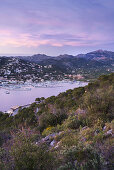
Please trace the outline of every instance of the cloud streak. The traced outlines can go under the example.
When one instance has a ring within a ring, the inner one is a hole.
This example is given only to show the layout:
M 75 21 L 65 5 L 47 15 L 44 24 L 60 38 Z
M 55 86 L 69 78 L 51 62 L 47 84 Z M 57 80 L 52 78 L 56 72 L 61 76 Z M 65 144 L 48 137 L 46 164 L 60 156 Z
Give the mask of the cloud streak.
M 29 52 L 33 53 L 37 51 L 37 52 L 58 55 L 59 51 L 69 52 L 73 54 L 77 52 L 84 52 L 85 49 L 90 50 L 101 48 L 105 48 L 113 51 L 114 35 L 113 29 L 114 27 L 114 23 L 113 19 L 114 13 L 114 1 L 112 0 L 108 1 L 104 0 L 79 0 L 81 1 L 75 0 L 41 0 L 32 0 L 34 1 L 28 0 L 5 0 L 0 3 L 0 53 L 5 53 L 5 51 L 14 53 L 17 49 L 17 53 L 22 49 L 22 53 L 26 53 L 30 48 Z M 74 52 L 74 48 L 77 50 Z M 51 51 L 48 50 L 51 49 Z

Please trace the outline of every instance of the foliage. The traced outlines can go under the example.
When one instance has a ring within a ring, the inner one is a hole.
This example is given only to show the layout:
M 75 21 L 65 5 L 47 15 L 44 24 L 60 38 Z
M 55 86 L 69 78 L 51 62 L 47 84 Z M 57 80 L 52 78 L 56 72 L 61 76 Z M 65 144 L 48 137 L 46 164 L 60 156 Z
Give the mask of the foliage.
M 54 128 L 53 126 L 50 126 L 46 128 L 42 133 L 42 135 L 47 136 L 47 135 L 51 134 Z
M 32 143 L 31 142 L 31 138 L 27 132 L 25 131 L 21 132 L 20 134 L 20 132 L 15 135 L 13 141 L 13 145 L 11 149 L 11 154 L 13 158 L 15 166 L 16 169 L 18 170 L 22 169 L 20 170 L 48 170 L 48 166 L 49 167 L 52 169 L 54 161 L 54 158 L 52 153 L 49 152 L 51 151 L 47 151 L 47 149 L 46 145 L 43 144 L 39 145 L 39 146 Z
M 0 168 L 4 170 L 4 168 L 10 170 L 10 169 L 35 170 L 47 170 L 50 166 L 50 170 L 56 170 L 54 169 L 63 170 L 88 170 L 113 169 L 113 157 L 112 150 L 114 141 L 113 141 L 114 119 L 113 121 L 114 113 L 114 73 L 110 75 L 102 76 L 94 82 L 89 83 L 89 85 L 84 87 L 76 88 L 73 90 L 68 90 L 63 93 L 61 93 L 57 96 L 53 96 L 46 99 L 42 98 L 38 98 L 35 100 L 39 101 L 39 104 L 33 103 L 29 108 L 21 109 L 17 115 L 13 117 L 6 114 L 0 112 L 0 144 L 1 148 L 0 153 L 1 158 L 0 161 Z M 20 130 L 22 126 L 27 129 Z M 57 165 L 54 161 L 56 155 Z M 36 108 L 38 108 L 38 113 L 35 112 Z M 7 155 L 7 162 L 5 156 Z M 50 135 L 50 138 L 47 136 Z
M 82 148 L 73 146 L 68 149 L 64 149 L 61 153 L 64 157 L 65 160 L 70 162 L 71 165 L 72 163 L 72 167 L 77 170 L 82 170 L 80 169 L 86 170 L 91 169 L 96 170 L 100 170 L 101 168 L 104 164 L 103 158 L 90 146 L 85 147 L 81 146 L 81 147 Z
M 46 128 L 50 126 L 56 126 L 57 124 L 61 124 L 62 122 L 66 117 L 66 115 L 61 113 L 62 114 L 57 114 L 55 115 L 51 113 L 45 114 L 46 113 L 42 114 L 39 118 L 39 129 L 42 131 Z
M 78 129 L 80 126 L 83 127 L 87 125 L 85 117 L 85 115 L 76 115 L 74 116 L 69 116 L 68 119 L 67 118 L 64 122 L 64 128 L 74 129 Z

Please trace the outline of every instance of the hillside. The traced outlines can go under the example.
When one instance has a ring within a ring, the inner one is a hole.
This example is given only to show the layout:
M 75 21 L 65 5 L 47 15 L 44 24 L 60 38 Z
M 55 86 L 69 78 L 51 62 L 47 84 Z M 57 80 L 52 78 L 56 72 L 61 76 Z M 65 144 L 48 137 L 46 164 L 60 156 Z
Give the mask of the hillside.
M 66 54 L 55 57 L 47 56 L 43 54 L 37 54 L 32 56 L 28 56 L 24 57 L 25 56 L 19 57 L 0 57 L 0 77 L 4 77 L 5 78 L 25 81 L 28 80 L 35 81 L 40 81 L 41 79 L 46 80 L 59 80 L 73 78 L 73 79 L 77 79 L 77 75 L 81 75 L 85 80 L 89 79 L 95 79 L 99 77 L 100 75 L 107 74 L 114 72 L 114 52 L 99 50 L 97 51 L 96 51 L 85 54 L 74 56 Z M 31 79 L 32 76 L 32 80 Z
M 52 80 L 57 79 L 55 80 L 61 79 L 59 80 L 63 79 L 63 72 L 60 70 L 56 69 L 51 65 L 42 65 L 28 61 L 19 58 L 13 57 L 0 57 L 0 77 L 2 77 L 6 79 L 7 80 L 25 81 L 29 80 L 33 82 L 38 82 L 42 80 L 40 79 L 47 80 Z
M 31 62 L 39 63 L 44 60 L 50 59 L 53 58 L 44 54 L 35 54 L 37 55 L 29 56 L 24 57 L 26 56 L 18 56 L 19 59 L 21 59 Z
M 13 117 L 11 117 L 7 114 L 0 113 L 0 168 L 4 170 L 16 169 L 27 170 L 90 170 L 88 169 L 97 170 L 110 170 L 114 169 L 113 162 L 113 155 L 112 150 L 113 146 L 114 104 L 114 73 L 102 76 L 92 83 L 90 83 L 86 86 L 73 89 L 60 94 L 57 97 L 53 96 L 46 99 L 42 98 L 37 98 L 36 100 L 40 104 L 34 103 L 28 108 L 25 108 L 19 111 L 19 113 Z
M 114 60 L 114 52 L 103 50 L 105 51 L 101 50 L 96 50 L 98 51 L 95 51 L 88 53 L 83 57 L 85 57 L 89 59 L 91 59 L 99 61 L 110 61 Z

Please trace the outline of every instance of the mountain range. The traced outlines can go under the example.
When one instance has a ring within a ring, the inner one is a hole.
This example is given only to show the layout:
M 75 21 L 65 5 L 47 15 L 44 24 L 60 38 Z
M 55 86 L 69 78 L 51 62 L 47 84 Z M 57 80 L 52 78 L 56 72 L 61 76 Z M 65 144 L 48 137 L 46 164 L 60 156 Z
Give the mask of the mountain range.
M 60 70 L 63 72 L 68 73 L 77 73 L 82 74 L 87 72 L 87 75 L 90 71 L 93 75 L 93 73 L 97 74 L 98 72 L 102 74 L 102 73 L 105 74 L 108 72 L 110 73 L 114 71 L 114 52 L 103 50 L 99 50 L 84 54 L 80 54 L 75 56 L 66 54 L 57 56 L 58 57 L 48 56 L 44 54 L 37 54 L 32 56 L 24 57 L 18 57 L 20 58 L 27 61 L 32 62 L 43 65 L 53 65 L 54 69 L 57 70 L 59 69 Z M 99 73 L 98 76 L 100 75 Z
M 57 56 L 58 57 L 48 56 L 44 54 L 37 54 L 32 56 L 24 57 L 18 57 L 20 58 L 27 61 L 32 62 L 43 65 L 47 65 L 52 64 L 54 66 L 59 68 L 60 69 L 65 68 L 63 69 L 67 70 L 71 69 L 70 70 L 81 67 L 81 68 L 83 67 L 90 68 L 94 66 L 95 67 L 99 67 L 108 66 L 112 67 L 114 63 L 114 52 L 108 51 L 99 50 L 84 54 L 80 54 L 75 56 L 66 54 Z
M 57 75 L 64 74 L 76 74 L 74 75 L 80 74 L 84 76 L 86 78 L 96 78 L 100 75 L 114 72 L 114 52 L 103 50 L 99 50 L 84 54 L 80 54 L 75 56 L 66 54 L 57 56 L 58 57 L 48 56 L 44 54 L 36 54 L 32 56 L 24 56 L 6 57 L 0 57 L 0 68 L 1 68 L 5 67 L 5 62 L 10 64 L 11 59 L 12 60 L 16 61 L 18 60 L 20 64 L 20 70 L 21 68 L 21 63 L 27 66 L 27 68 L 29 64 L 29 73 L 30 75 L 30 70 L 32 70 L 31 64 L 35 64 L 35 69 L 37 69 L 37 65 L 41 65 L 43 67 L 47 67 L 51 66 L 51 68 L 52 74 L 56 72 Z M 12 62 L 14 66 L 15 63 L 16 62 Z M 45 72 L 48 72 L 48 70 L 45 70 Z M 18 67 L 18 64 L 15 66 Z M 10 61 L 8 61 L 9 59 L 10 57 Z M 44 72 L 43 69 L 42 72 Z
M 19 56 L 17 57 L 31 62 L 40 63 L 44 61 L 46 62 L 47 60 L 49 63 L 50 59 L 56 61 L 66 59 L 66 60 L 79 58 L 90 59 L 90 60 L 103 61 L 114 60 L 114 52 L 103 50 L 96 50 L 98 51 L 94 51 L 86 54 L 79 54 L 75 56 L 74 55 L 70 55 L 66 54 L 57 56 L 56 57 L 50 56 L 48 56 L 44 54 L 36 54 L 32 56 Z

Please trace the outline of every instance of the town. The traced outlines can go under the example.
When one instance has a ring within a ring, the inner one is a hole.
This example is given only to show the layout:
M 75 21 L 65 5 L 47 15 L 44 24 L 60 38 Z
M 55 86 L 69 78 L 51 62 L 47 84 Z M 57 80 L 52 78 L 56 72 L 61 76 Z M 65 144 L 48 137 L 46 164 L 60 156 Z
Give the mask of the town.
M 24 84 L 25 82 L 30 83 L 35 83 L 47 81 L 53 81 L 55 80 L 60 81 L 66 79 L 74 80 L 75 79 L 79 80 L 84 79 L 83 75 L 79 74 L 75 74 L 75 71 L 69 72 L 67 75 L 66 72 L 56 69 L 53 65 L 41 65 L 34 63 L 26 61 L 13 57 L 0 57 L 0 86 L 8 85 L 11 84 L 15 85 L 16 84 Z

